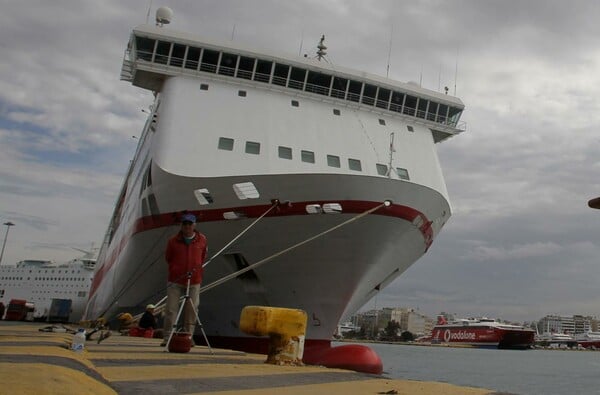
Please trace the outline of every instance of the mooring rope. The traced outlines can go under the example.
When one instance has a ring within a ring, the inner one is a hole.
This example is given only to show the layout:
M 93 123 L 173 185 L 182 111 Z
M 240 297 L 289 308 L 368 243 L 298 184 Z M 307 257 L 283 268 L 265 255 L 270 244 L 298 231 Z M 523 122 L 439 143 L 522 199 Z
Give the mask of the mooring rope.
M 318 234 L 296 244 L 259 261 L 235 272 L 228 275 L 205 286 L 200 288 L 200 293 L 205 292 L 222 284 L 244 273 L 254 269 L 274 259 L 299 247 L 327 234 L 333 231 L 349 224 L 383 207 L 389 206 L 392 202 L 386 201 L 339 224 Z

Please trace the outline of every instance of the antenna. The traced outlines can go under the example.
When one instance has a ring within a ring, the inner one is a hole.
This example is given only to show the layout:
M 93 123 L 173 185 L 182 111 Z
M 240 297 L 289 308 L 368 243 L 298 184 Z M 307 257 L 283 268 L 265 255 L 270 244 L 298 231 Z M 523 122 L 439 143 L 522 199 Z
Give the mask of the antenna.
M 327 48 L 324 44 L 325 37 L 323 34 L 322 36 L 317 47 L 318 49 L 317 54 L 317 58 L 319 61 L 323 59 L 327 53 L 327 51 L 326 53 Z
M 234 39 L 235 32 L 236 28 L 236 24 L 234 23 L 232 30 L 231 41 L 235 40 Z
M 304 30 L 304 28 L 303 28 L 301 33 L 301 37 L 300 44 L 299 52 L 298 56 L 302 56 L 301 54 L 303 46 Z
M 149 18 L 152 6 L 152 0 L 150 0 L 147 13 L 146 18 L 146 24 L 150 23 L 149 22 Z
M 386 78 L 389 78 L 390 61 L 391 57 L 392 48 L 393 28 L 393 23 L 390 27 L 390 36 L 388 52 L 387 68 L 386 73 Z
M 459 50 L 457 46 L 456 58 L 455 69 L 455 73 L 454 90 L 454 96 L 456 96 L 457 82 L 458 66 L 458 62 Z

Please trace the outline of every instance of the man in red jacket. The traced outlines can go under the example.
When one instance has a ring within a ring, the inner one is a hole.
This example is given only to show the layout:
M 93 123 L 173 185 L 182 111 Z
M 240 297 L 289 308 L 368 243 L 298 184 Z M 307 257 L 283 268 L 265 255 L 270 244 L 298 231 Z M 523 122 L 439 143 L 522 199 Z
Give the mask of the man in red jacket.
M 180 231 L 168 241 L 165 256 L 168 267 L 168 277 L 167 298 L 164 322 L 164 332 L 162 346 L 166 346 L 168 340 L 179 309 L 180 299 L 185 295 L 189 278 L 189 294 L 191 303 L 187 302 L 184 309 L 183 330 L 193 335 L 195 329 L 196 317 L 194 309 L 198 309 L 200 285 L 202 281 L 203 273 L 202 266 L 206 257 L 207 247 L 206 237 L 195 230 L 196 217 L 190 213 L 182 215 Z

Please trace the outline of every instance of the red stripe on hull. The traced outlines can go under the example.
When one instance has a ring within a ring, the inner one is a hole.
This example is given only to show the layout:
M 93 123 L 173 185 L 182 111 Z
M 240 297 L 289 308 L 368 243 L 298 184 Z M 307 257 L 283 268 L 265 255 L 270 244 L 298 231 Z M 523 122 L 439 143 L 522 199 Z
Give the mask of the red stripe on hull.
M 142 217 L 136 220 L 130 229 L 119 242 L 117 247 L 113 248 L 108 257 L 101 265 L 95 274 L 90 290 L 90 298 L 96 293 L 106 274 L 110 270 L 133 235 L 150 230 L 179 224 L 180 212 L 171 212 L 153 216 Z M 292 204 L 282 204 L 265 216 L 268 217 L 310 215 L 306 211 L 306 206 L 312 204 L 338 203 L 342 205 L 344 214 L 358 214 L 373 208 L 382 203 L 380 202 L 356 201 L 310 201 L 306 202 L 296 202 Z M 418 222 L 420 231 L 423 236 L 426 251 L 433 241 L 433 234 L 432 223 L 425 215 L 410 207 L 392 204 L 388 207 L 383 207 L 371 214 L 395 217 L 412 222 Z M 223 217 L 223 213 L 232 211 L 244 214 L 246 218 L 258 218 L 272 206 L 266 205 L 257 205 L 197 211 L 190 211 L 199 218 L 199 222 L 207 222 L 226 221 Z

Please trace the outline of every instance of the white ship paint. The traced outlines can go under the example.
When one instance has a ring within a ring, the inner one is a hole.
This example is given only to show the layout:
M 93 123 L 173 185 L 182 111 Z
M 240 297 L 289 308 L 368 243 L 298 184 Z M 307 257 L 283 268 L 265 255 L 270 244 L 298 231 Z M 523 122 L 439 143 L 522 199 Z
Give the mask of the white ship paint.
M 44 260 L 23 260 L 14 265 L 0 265 L 0 301 L 7 307 L 12 299 L 23 299 L 34 306 L 33 319 L 42 321 L 48 319 L 53 299 L 66 299 L 71 300 L 71 312 L 69 316 L 69 322 L 79 322 L 83 314 L 88 299 L 90 287 L 93 279 L 95 263 L 94 251 L 90 251 L 81 257 L 76 258 L 64 263 L 60 263 Z
M 305 58 L 281 55 L 201 38 L 156 26 L 142 25 L 133 30 L 123 64 L 122 79 L 155 92 L 155 98 L 99 255 L 97 269 L 85 318 L 112 317 L 120 311 L 141 311 L 146 303 L 155 302 L 165 295 L 166 265 L 163 255 L 167 239 L 179 230 L 177 220 L 182 211 L 189 210 L 200 216 L 198 229 L 207 236 L 210 256 L 225 246 L 277 201 L 282 202 L 206 267 L 204 281 L 206 285 L 327 230 L 389 199 L 390 205 L 282 255 L 201 295 L 199 314 L 209 338 L 232 342 L 249 340 L 237 327 L 241 310 L 245 305 L 264 305 L 304 309 L 308 314 L 307 342 L 329 342 L 342 316 L 349 316 L 420 258 L 451 216 L 451 206 L 434 144 L 465 130 L 458 122 L 464 106 L 459 99 L 423 88 Z M 249 197 L 236 195 L 236 184 L 251 183 L 258 194 Z

